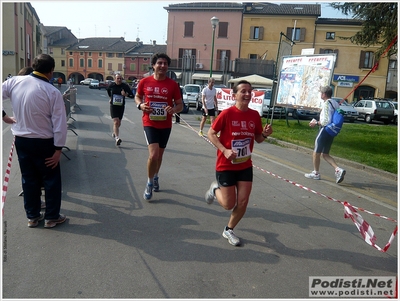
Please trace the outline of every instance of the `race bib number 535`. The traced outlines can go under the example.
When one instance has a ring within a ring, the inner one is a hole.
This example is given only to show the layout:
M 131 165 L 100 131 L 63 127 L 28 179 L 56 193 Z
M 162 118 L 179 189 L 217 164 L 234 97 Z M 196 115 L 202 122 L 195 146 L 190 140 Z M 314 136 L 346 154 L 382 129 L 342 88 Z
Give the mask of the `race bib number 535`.
M 165 109 L 167 107 L 167 103 L 165 102 L 151 102 L 150 105 L 151 109 L 152 107 L 152 111 L 149 115 L 150 120 L 157 121 L 165 121 L 167 118 L 167 113 Z

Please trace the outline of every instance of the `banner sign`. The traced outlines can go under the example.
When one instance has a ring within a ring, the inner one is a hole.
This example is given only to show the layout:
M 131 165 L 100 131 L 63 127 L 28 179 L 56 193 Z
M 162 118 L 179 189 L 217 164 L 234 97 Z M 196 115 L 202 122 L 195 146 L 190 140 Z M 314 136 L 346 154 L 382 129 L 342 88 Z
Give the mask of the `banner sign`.
M 222 111 L 234 105 L 235 105 L 235 98 L 233 94 L 233 90 L 228 88 L 216 88 L 217 92 L 216 96 L 218 104 L 218 111 Z M 259 112 L 260 116 L 264 115 L 263 114 L 262 109 L 264 97 L 264 91 L 253 91 L 251 100 L 249 104 L 249 108 L 253 109 Z

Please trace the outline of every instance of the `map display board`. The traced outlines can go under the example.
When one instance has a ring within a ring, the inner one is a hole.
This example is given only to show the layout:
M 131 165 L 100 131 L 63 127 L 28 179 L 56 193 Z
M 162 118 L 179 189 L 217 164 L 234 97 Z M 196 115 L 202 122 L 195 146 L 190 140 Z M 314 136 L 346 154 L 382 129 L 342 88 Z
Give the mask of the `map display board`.
M 283 57 L 278 81 L 275 105 L 285 107 L 291 107 L 295 108 L 300 107 L 312 110 L 317 110 L 321 109 L 322 103 L 320 89 L 323 86 L 330 86 L 333 74 L 336 57 L 336 53 L 329 53 L 331 54 L 313 55 L 291 56 Z

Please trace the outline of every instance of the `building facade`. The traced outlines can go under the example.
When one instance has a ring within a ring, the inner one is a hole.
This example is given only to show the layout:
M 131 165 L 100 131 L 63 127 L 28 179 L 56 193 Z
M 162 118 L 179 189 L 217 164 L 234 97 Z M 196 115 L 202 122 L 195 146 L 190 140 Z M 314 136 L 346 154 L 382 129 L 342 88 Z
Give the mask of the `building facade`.
M 2 3 L 2 26 L 3 30 L 2 35 L 2 78 L 5 79 L 9 74 L 13 76 L 18 74 L 19 70 L 26 66 L 31 66 L 33 58 L 42 52 L 42 34 L 40 28 L 40 20 L 31 4 L 22 2 L 20 3 Z

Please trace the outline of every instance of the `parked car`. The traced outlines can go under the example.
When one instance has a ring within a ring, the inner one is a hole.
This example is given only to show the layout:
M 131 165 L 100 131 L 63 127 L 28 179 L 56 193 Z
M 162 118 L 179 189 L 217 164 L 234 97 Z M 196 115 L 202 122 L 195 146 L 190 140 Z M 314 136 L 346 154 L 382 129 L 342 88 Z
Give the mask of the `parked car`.
M 200 109 L 198 107 L 198 99 L 200 98 L 201 101 L 201 93 L 202 89 L 201 85 L 193 84 L 188 84 L 184 86 L 187 96 L 188 102 L 189 100 L 189 105 L 194 106 L 195 106 L 198 110 L 201 110 L 201 106 Z
M 331 99 L 336 101 L 336 102 L 340 103 L 340 109 L 342 109 L 345 113 L 344 117 L 344 121 L 349 121 L 347 122 L 354 123 L 356 119 L 357 120 L 359 115 L 358 111 L 353 108 L 353 106 L 352 106 L 345 101 L 341 102 L 342 98 L 338 97 L 332 97 Z
M 109 83 L 108 82 L 100 81 L 98 85 L 98 88 L 99 90 L 103 88 L 106 89 L 109 87 Z
M 274 110 L 274 116 L 275 118 L 282 114 L 283 113 L 284 115 L 285 111 L 285 109 L 284 107 L 274 106 L 276 107 L 271 106 L 272 91 L 273 90 L 269 88 L 263 89 L 265 88 L 255 88 L 254 90 L 260 91 L 264 91 L 264 96 L 262 109 L 263 113 L 263 116 L 271 116 L 273 108 Z
M 315 111 L 303 109 L 303 107 L 299 107 L 301 108 L 286 108 L 287 116 L 291 117 L 290 116 L 296 119 L 310 119 L 310 120 L 314 118 L 317 119 L 319 115 L 319 111 Z
M 182 95 L 183 95 L 182 99 L 184 106 L 182 111 L 180 112 L 185 114 L 189 112 L 189 102 L 187 96 L 187 94 L 185 88 L 181 86 L 180 88 L 182 89 Z
M 92 80 L 95 80 L 92 78 L 87 78 L 81 81 L 80 82 L 81 85 L 89 85 L 90 84 Z
M 89 84 L 89 88 L 92 89 L 99 89 L 99 80 L 94 80 L 96 79 L 92 80 Z
M 394 108 L 389 101 L 380 99 L 369 99 L 365 100 L 361 100 L 355 103 L 353 106 L 359 113 L 359 118 L 365 119 L 365 122 L 370 123 L 374 121 L 380 121 L 388 124 L 394 120 Z
M 390 101 L 389 101 L 392 105 L 394 108 L 394 116 L 393 123 L 397 125 L 398 123 L 397 124 L 398 108 L 398 102 Z

